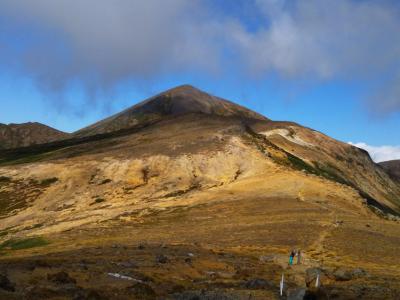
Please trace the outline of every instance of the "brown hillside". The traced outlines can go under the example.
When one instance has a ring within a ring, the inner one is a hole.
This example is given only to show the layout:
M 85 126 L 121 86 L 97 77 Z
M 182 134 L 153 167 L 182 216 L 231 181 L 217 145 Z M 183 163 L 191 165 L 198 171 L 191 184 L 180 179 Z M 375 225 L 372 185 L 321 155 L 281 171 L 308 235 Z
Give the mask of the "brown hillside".
M 286 296 L 301 291 L 324 293 L 324 299 L 394 299 L 400 292 L 400 272 L 396 263 L 398 256 L 396 250 L 400 245 L 399 198 L 400 188 L 380 167 L 373 163 L 366 152 L 294 123 L 272 121 L 229 102 L 210 103 L 211 110 L 206 110 L 203 101 L 204 94 L 199 91 L 199 100 L 191 93 L 190 103 L 202 102 L 201 109 L 192 110 L 184 105 L 185 97 L 178 101 L 188 110 L 173 109 L 151 121 L 124 128 L 129 123 L 114 123 L 118 115 L 100 122 L 79 133 L 88 135 L 45 145 L 0 152 L 0 270 L 7 270 L 7 277 L 15 286 L 15 292 L 0 290 L 0 299 L 29 299 L 89 297 L 123 299 L 279 299 L 279 281 L 284 273 Z M 294 248 L 302 250 L 303 264 L 288 266 L 288 253 Z M 147 111 L 160 112 L 169 100 L 164 96 L 155 107 Z M 314 291 L 316 273 L 321 275 L 322 289 Z M 156 97 L 139 105 L 139 110 L 153 101 Z M 137 116 L 138 112 L 133 108 L 128 114 Z
M 0 124 L 0 149 L 8 149 L 13 148 L 24 147 L 33 145 L 46 143 L 67 138 L 70 135 L 45 125 L 38 123 L 30 123 L 16 124 Z
M 388 161 L 379 163 L 379 164 L 393 179 L 398 181 L 399 183 L 400 181 L 400 160 L 391 160 L 393 161 Z

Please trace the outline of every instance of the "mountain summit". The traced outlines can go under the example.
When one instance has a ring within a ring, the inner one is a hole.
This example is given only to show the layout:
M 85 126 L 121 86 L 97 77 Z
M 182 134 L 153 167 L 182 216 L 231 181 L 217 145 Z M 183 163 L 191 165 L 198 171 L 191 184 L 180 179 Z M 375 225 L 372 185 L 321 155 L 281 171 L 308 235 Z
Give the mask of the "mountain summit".
M 221 116 L 226 117 L 236 117 L 246 119 L 268 120 L 267 118 L 242 106 L 221 98 L 213 96 L 190 85 L 183 85 L 168 90 L 141 102 L 119 113 L 80 130 L 75 133 L 76 136 L 87 136 L 105 133 L 119 130 L 142 124 L 159 120 L 168 116 L 176 116 L 185 114 L 196 113 Z

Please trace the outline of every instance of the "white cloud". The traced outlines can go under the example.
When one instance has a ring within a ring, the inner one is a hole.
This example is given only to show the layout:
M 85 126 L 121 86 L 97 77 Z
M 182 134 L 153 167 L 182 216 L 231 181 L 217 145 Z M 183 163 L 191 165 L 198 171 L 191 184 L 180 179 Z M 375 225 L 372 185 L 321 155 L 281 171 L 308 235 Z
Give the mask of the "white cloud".
M 245 20 L 233 15 L 214 11 L 210 0 L 116 0 L 110 1 L 88 0 L 82 1 L 60 0 L 0 0 L 0 24 L 7 24 L 0 32 L 0 64 L 9 64 L 13 61 L 26 73 L 35 79 L 38 84 L 49 90 L 63 90 L 72 82 L 78 80 L 86 86 L 97 88 L 112 87 L 124 80 L 134 79 L 157 80 L 165 75 L 185 74 L 198 71 L 215 74 L 224 70 L 235 70 L 243 76 L 279 74 L 283 78 L 294 80 L 305 78 L 315 80 L 349 80 L 364 81 L 366 89 L 375 89 L 375 93 L 370 91 L 370 99 L 365 102 L 379 112 L 400 111 L 400 33 L 400 9 L 393 1 L 319 0 L 257 0 L 253 2 L 253 10 L 258 12 L 260 27 L 250 29 Z
M 372 159 L 376 162 L 380 162 L 398 159 L 400 159 L 400 146 L 372 146 L 362 142 L 358 143 L 355 143 L 349 142 L 349 144 L 365 150 L 368 151 Z

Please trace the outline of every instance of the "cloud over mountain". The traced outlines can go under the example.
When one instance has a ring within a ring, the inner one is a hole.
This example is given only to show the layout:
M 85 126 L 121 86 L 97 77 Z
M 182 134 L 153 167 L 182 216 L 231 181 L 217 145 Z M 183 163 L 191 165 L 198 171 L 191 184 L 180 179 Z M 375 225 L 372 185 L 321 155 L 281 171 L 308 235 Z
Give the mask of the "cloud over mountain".
M 267 77 L 272 74 L 277 74 L 284 79 L 338 80 L 361 81 L 370 87 L 365 91 L 369 96 L 365 104 L 373 106 L 375 111 L 386 113 L 400 110 L 400 60 L 400 37 L 397 33 L 400 26 L 400 14 L 398 5 L 392 1 L 361 1 L 351 0 L 309 1 L 258 0 L 253 3 L 252 9 L 259 12 L 256 26 L 250 28 L 244 19 L 232 14 L 214 10 L 209 0 L 186 1 L 182 0 L 149 0 L 145 1 L 127 0 L 106 1 L 88 0 L 83 1 L 53 0 L 3 0 L 0 4 L 0 23 L 4 29 L 0 32 L 0 63 L 29 74 L 43 88 L 52 91 L 62 90 L 77 81 L 87 88 L 95 89 L 112 87 L 123 80 L 155 80 L 167 73 L 180 74 L 187 72 L 200 72 L 223 75 L 225 69 L 236 70 L 245 76 Z
M 348 143 L 350 144 L 368 151 L 372 159 L 376 162 L 380 162 L 392 160 L 400 159 L 400 146 L 372 146 L 362 142 L 358 143 L 354 143 L 350 142 Z

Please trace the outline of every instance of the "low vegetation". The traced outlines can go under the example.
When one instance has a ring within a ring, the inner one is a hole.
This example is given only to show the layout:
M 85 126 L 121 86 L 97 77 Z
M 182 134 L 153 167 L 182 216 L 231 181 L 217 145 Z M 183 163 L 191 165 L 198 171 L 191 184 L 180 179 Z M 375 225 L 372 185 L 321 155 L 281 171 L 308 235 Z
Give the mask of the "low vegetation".
M 10 239 L 0 244 L 0 250 L 10 249 L 13 250 L 29 249 L 30 248 L 45 246 L 49 244 L 49 241 L 41 237 L 30 237 L 32 238 L 18 239 Z

